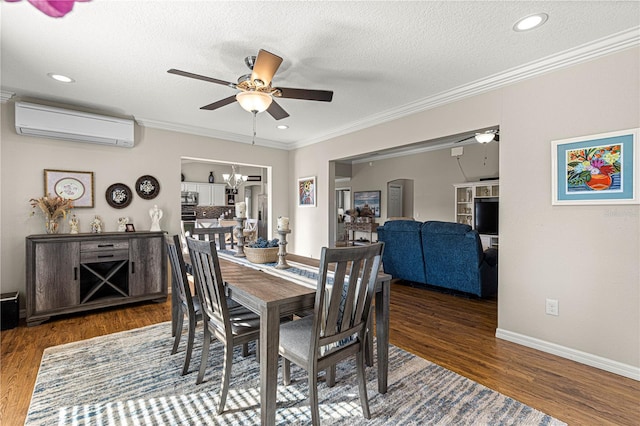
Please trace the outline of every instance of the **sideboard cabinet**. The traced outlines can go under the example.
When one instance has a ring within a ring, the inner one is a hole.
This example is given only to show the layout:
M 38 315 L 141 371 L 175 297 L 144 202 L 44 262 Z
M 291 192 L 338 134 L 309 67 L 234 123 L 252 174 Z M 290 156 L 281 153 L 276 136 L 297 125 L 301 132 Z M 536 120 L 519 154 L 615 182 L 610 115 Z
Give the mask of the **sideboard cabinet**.
M 26 237 L 26 265 L 27 325 L 38 325 L 52 316 L 148 300 L 164 302 L 168 294 L 166 250 L 162 231 L 119 233 L 35 235 Z

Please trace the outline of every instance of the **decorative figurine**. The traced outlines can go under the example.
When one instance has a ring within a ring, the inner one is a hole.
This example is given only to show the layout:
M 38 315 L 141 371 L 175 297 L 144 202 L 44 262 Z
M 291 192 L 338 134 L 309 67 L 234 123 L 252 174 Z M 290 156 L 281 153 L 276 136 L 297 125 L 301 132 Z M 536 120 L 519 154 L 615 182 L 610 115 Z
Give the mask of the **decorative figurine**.
M 163 210 L 159 209 L 157 205 L 155 205 L 149 210 L 149 214 L 150 216 L 152 221 L 150 231 L 161 231 L 160 224 L 160 220 L 163 216 Z
M 118 226 L 117 231 L 120 232 L 126 232 L 126 226 L 129 222 L 129 218 L 127 217 L 120 217 L 118 220 Z
M 92 221 L 91 224 L 91 232 L 94 233 L 102 233 L 102 221 L 98 215 L 96 215 Z
M 78 234 L 79 232 L 79 221 L 76 215 L 75 214 L 70 218 L 69 222 L 70 228 L 70 234 Z

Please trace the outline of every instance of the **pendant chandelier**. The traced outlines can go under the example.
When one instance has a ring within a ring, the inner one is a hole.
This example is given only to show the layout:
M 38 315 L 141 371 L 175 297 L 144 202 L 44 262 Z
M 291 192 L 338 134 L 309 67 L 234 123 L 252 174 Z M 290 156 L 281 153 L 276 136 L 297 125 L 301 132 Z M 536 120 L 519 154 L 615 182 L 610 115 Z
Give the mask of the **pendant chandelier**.
M 247 181 L 248 177 L 236 172 L 236 166 L 232 164 L 231 169 L 231 174 L 227 173 L 222 174 L 223 179 L 228 187 L 235 190 L 246 181 Z

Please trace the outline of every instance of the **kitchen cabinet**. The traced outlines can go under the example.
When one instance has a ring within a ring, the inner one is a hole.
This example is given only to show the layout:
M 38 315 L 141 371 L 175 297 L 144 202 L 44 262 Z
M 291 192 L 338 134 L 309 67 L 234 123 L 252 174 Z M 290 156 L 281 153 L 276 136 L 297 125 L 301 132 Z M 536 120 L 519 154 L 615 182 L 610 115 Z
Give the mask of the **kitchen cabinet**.
M 94 234 L 65 234 L 33 235 L 26 237 L 27 325 L 32 326 L 47 320 L 52 316 L 150 300 L 161 302 L 165 301 L 168 293 L 166 251 L 163 232 L 121 232 Z
M 225 192 L 226 185 L 222 184 L 194 182 L 181 182 L 181 190 L 184 191 L 198 192 L 199 196 L 198 205 L 203 206 L 227 206 Z

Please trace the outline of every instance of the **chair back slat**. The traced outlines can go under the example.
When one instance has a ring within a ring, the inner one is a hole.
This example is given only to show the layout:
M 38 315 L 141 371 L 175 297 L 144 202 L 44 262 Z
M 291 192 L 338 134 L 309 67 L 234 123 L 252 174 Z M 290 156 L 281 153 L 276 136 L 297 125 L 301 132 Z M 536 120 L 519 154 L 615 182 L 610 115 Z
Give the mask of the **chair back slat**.
M 172 291 L 175 291 L 179 297 L 181 304 L 189 309 L 189 313 L 192 314 L 193 305 L 192 296 L 187 277 L 186 268 L 182 254 L 181 244 L 179 235 L 175 235 L 172 237 L 165 237 L 165 241 L 167 248 L 167 252 L 171 266 L 172 276 Z
M 187 238 L 187 242 L 196 280 L 197 290 L 199 294 L 203 312 L 208 320 L 214 324 L 217 329 L 225 338 L 230 339 L 231 333 L 231 327 L 228 313 L 226 296 L 224 284 L 221 273 L 219 261 L 214 241 L 201 241 L 191 238 Z
M 383 249 L 383 242 L 366 246 L 343 248 L 323 248 L 320 261 L 320 266 L 317 285 L 313 333 L 315 344 L 311 345 L 310 359 L 318 359 L 331 353 L 336 350 L 340 350 L 354 344 L 360 344 L 363 338 L 374 292 Z M 328 278 L 330 269 L 334 271 L 332 283 Z
M 226 250 L 226 235 L 229 234 L 233 235 L 233 226 L 227 226 L 225 227 L 194 228 L 192 232 L 192 236 L 196 239 L 200 239 L 213 242 L 213 241 L 217 240 L 217 246 L 219 250 Z M 232 245 L 233 247 L 233 240 Z

